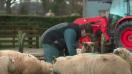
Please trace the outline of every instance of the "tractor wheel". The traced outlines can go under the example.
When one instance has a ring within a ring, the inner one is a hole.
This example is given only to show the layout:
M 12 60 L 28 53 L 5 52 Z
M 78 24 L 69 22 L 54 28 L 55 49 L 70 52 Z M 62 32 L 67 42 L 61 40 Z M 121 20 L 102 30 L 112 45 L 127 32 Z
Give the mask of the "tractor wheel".
M 131 49 L 132 51 L 132 21 L 126 21 L 121 24 L 119 26 L 115 31 L 116 32 L 115 35 L 115 43 L 116 47 L 124 47 L 128 49 Z

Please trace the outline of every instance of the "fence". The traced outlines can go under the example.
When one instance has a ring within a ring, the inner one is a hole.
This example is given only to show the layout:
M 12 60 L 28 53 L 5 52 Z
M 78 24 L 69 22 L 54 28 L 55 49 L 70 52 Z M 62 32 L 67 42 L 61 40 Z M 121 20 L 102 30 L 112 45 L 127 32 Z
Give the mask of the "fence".
M 17 37 L 18 31 L 23 31 L 21 32 L 26 33 L 25 42 L 24 40 L 24 45 L 25 47 L 34 48 L 39 48 L 39 37 L 41 36 L 42 32 L 43 31 L 46 29 L 40 29 L 38 25 L 32 26 L 28 25 L 30 26 L 26 25 L 0 25 L 0 47 L 3 48 L 7 47 L 5 48 L 9 47 L 13 48 L 18 47 L 18 41 Z
M 26 37 L 24 43 L 24 47 L 31 48 L 39 48 L 39 39 L 43 32 L 48 28 L 49 28 L 49 27 L 62 22 L 71 22 L 76 18 L 79 16 L 68 17 L 70 16 L 66 17 L 46 17 L 30 16 L 11 16 L 5 15 L 7 16 L 0 16 L 0 48 L 14 48 L 18 47 L 18 41 L 17 37 L 18 31 L 23 31 L 21 32 L 26 33 Z

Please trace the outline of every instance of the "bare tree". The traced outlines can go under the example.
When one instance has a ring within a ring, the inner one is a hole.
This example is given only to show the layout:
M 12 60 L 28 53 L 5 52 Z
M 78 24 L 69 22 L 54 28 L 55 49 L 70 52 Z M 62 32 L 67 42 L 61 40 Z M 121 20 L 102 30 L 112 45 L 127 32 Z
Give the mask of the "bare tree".
M 57 15 L 66 15 L 66 13 L 67 13 L 65 0 L 55 0 L 54 4 L 52 4 L 52 8 L 53 12 Z
M 49 1 L 50 0 L 41 0 L 44 12 L 45 13 L 47 13 L 49 10 L 51 5 Z
M 20 12 L 19 10 L 20 14 L 25 14 L 23 15 L 28 14 L 28 3 L 21 3 L 20 6 Z
M 29 12 L 29 8 L 31 1 L 29 0 L 20 0 L 20 14 L 22 14 L 27 15 Z
M 75 13 L 82 14 L 82 6 L 83 0 L 69 0 L 70 2 L 70 9 L 71 13 Z
M 15 2 L 16 4 L 16 0 L 5 0 L 6 9 L 6 13 L 9 14 L 11 14 L 11 7 Z
M 0 11 L 3 11 L 4 9 L 5 0 L 0 0 Z
M 41 0 L 42 2 L 43 7 L 46 12 L 48 12 L 48 10 L 52 10 L 55 14 L 56 15 L 68 15 L 74 13 L 82 14 L 82 6 L 83 0 Z

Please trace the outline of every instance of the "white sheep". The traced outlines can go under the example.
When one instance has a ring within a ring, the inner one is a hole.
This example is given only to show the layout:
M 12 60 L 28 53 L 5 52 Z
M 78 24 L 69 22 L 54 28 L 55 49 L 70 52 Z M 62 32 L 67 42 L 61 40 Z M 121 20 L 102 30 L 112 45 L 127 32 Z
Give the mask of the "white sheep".
M 53 74 L 131 74 L 130 66 L 126 61 L 119 57 L 113 54 L 94 54 L 84 53 L 86 54 L 81 54 L 73 56 L 67 57 L 63 57 L 59 58 L 53 66 Z
M 114 49 L 113 53 L 119 56 L 125 60 L 129 63 L 131 67 L 131 72 L 132 70 L 132 54 L 128 49 L 124 48 L 118 48 Z
M 42 63 L 42 62 L 32 55 L 24 53 L 16 52 L 18 51 L 8 50 L 1 50 L 0 52 L 0 56 L 6 56 L 13 57 L 15 61 L 14 64 L 16 68 L 14 74 L 50 74 L 50 69 L 49 65 L 45 62 Z
M 6 56 L 1 56 L 0 59 L 0 74 L 10 74 L 14 73 L 15 70 L 14 59 L 10 57 Z

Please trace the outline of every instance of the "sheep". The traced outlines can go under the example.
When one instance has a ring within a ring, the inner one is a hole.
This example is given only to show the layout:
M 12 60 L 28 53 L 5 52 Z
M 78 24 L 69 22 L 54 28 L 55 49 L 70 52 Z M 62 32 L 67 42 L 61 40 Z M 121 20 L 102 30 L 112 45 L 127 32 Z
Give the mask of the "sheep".
M 53 66 L 53 74 L 131 74 L 130 67 L 130 65 L 124 60 L 118 56 L 117 56 L 113 54 L 93 54 L 86 53 L 77 55 L 73 56 L 67 57 L 62 57 L 57 60 Z
M 94 53 L 95 51 L 95 42 L 84 42 L 83 45 L 82 49 L 80 48 L 75 49 L 77 50 L 77 54 L 86 53 L 90 52 Z
M 82 50 L 83 53 L 87 52 L 91 52 L 94 53 L 95 51 L 95 43 L 93 42 L 86 42 L 83 47 L 83 52 Z
M 0 59 L 0 74 L 13 74 L 14 70 L 15 70 L 14 59 L 10 57 L 6 56 L 1 56 Z
M 53 65 L 52 64 L 41 60 L 42 70 L 43 71 L 45 71 L 45 74 L 51 74 L 53 70 Z
M 0 52 L 0 56 L 6 56 L 13 57 L 15 61 L 14 63 L 16 68 L 14 74 L 49 74 L 51 73 L 47 71 L 50 71 L 50 69 L 45 61 L 44 63 L 43 61 L 43 65 L 42 62 L 32 55 L 24 53 L 16 52 L 18 51 L 8 50 L 1 50 Z
M 24 69 L 22 74 L 50 74 L 52 70 L 52 64 L 48 63 L 47 62 L 38 60 L 31 58 L 26 57 L 24 60 L 24 62 L 23 62 L 26 68 L 25 67 L 25 71 Z
M 132 70 L 132 54 L 128 49 L 124 48 L 118 48 L 114 49 L 113 53 L 119 56 L 125 60 L 129 63 L 131 67 L 131 72 Z

